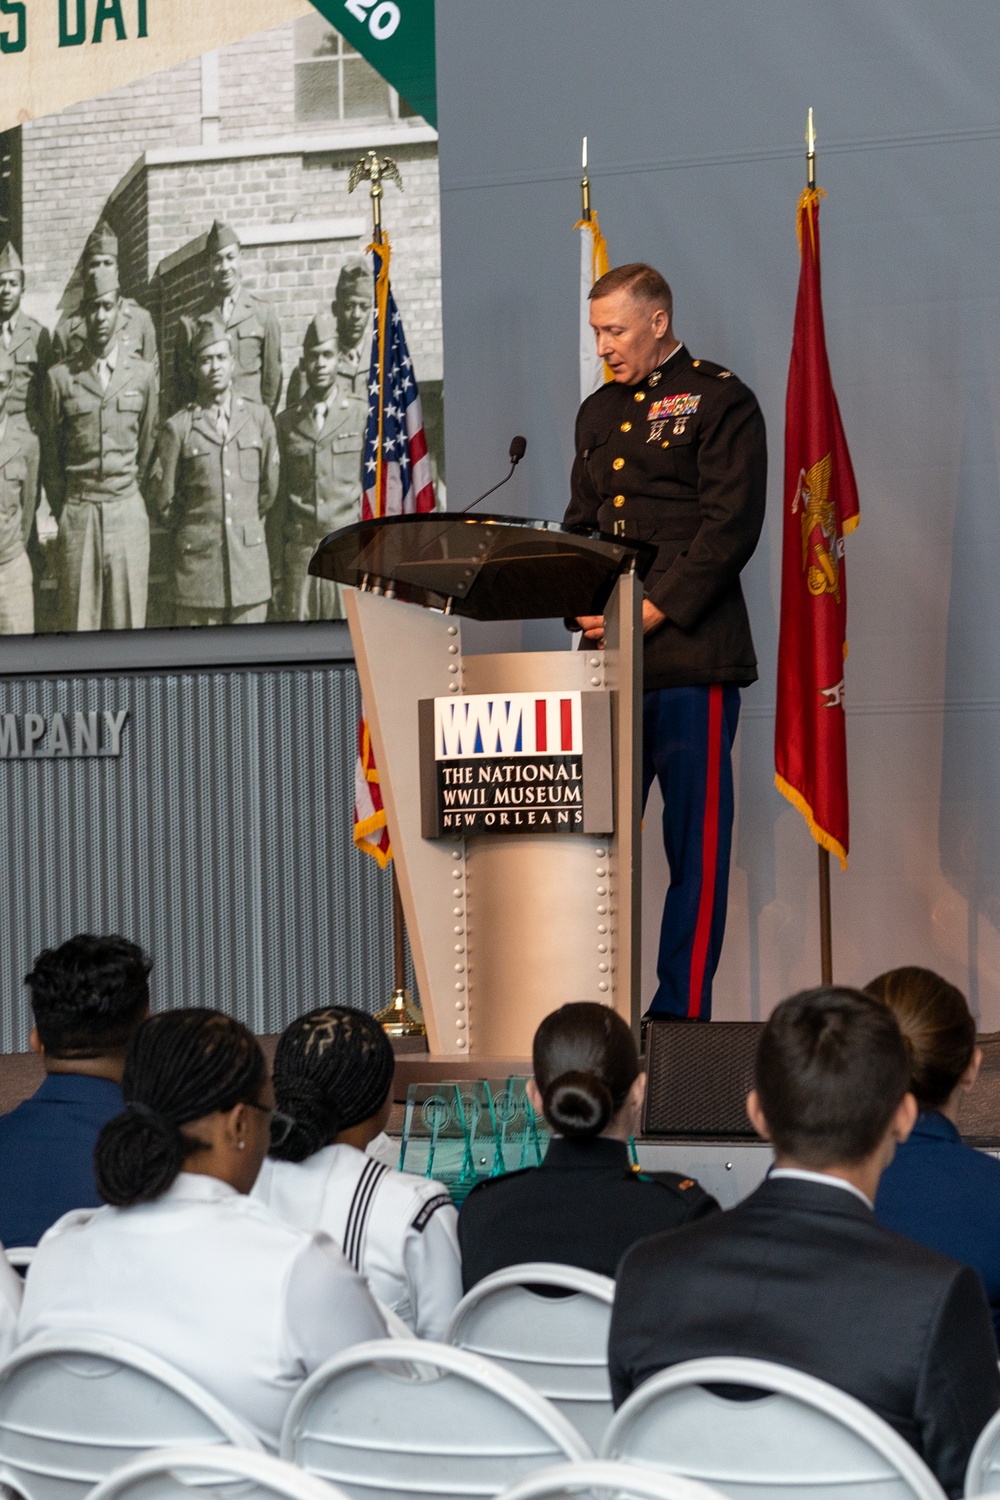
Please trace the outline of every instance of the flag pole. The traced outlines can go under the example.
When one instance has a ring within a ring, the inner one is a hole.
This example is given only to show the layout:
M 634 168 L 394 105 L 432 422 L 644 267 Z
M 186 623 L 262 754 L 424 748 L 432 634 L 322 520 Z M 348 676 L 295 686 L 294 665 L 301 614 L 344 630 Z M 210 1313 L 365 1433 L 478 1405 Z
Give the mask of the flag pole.
M 589 224 L 592 215 L 590 197 L 590 182 L 588 174 L 588 139 L 585 134 L 582 139 L 582 167 L 581 190 L 582 205 L 581 220 Z
M 832 928 L 831 905 L 830 862 L 829 851 L 820 844 L 818 850 L 818 872 L 821 979 L 822 985 L 829 985 L 833 983 L 832 964 Z M 813 110 L 810 105 L 807 117 L 806 144 L 807 186 L 810 191 L 814 191 L 816 186 L 816 137 Z
M 426 1027 L 406 985 L 406 933 L 405 918 L 395 861 L 393 857 L 391 864 L 392 915 L 393 921 L 393 991 L 389 1005 L 377 1013 L 375 1018 L 390 1037 L 426 1036 Z M 360 181 L 369 180 L 373 223 L 372 241 L 376 247 L 384 244 L 381 208 L 384 191 L 381 180 L 388 175 L 402 191 L 403 184 L 395 162 L 388 158 L 379 159 L 377 152 L 370 150 L 356 164 L 349 179 L 349 191 L 353 191 Z

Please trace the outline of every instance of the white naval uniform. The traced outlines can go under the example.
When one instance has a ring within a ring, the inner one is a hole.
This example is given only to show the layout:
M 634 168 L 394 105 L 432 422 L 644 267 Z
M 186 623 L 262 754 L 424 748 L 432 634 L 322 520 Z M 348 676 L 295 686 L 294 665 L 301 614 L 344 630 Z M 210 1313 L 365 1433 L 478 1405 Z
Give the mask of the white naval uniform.
M 325 1229 L 365 1278 L 373 1295 L 421 1338 L 441 1340 L 452 1311 L 462 1296 L 461 1261 L 457 1235 L 457 1213 L 444 1187 L 436 1181 L 397 1171 L 348 1144 L 334 1144 L 321 1149 L 301 1163 L 266 1160 L 253 1191 L 277 1216 L 304 1229 Z
M 324 1361 L 352 1344 L 385 1336 L 385 1325 L 360 1277 L 326 1235 L 310 1235 L 278 1220 L 264 1205 L 211 1176 L 182 1172 L 168 1192 L 154 1202 L 123 1209 L 80 1210 L 65 1215 L 43 1236 L 28 1275 L 17 1332 L 19 1344 L 41 1334 L 91 1332 L 124 1339 L 163 1358 L 201 1384 L 251 1427 L 268 1449 L 276 1450 L 286 1409 L 301 1382 Z
M 3 1247 L 0 1245 L 0 1364 L 4 1361 L 13 1350 L 17 1342 L 17 1327 L 22 1298 L 24 1284 L 19 1274 L 11 1267 L 4 1254 Z

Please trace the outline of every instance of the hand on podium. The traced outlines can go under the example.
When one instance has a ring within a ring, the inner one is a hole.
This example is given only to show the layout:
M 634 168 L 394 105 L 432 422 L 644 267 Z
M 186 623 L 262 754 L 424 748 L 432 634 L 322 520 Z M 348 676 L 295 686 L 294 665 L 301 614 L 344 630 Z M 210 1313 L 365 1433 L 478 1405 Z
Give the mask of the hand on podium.
M 583 633 L 584 639 L 595 644 L 601 650 L 604 646 L 604 620 L 602 616 L 577 616 L 577 622 Z M 648 599 L 644 599 L 642 606 L 642 627 L 644 635 L 649 635 L 661 626 L 666 620 L 665 614 Z

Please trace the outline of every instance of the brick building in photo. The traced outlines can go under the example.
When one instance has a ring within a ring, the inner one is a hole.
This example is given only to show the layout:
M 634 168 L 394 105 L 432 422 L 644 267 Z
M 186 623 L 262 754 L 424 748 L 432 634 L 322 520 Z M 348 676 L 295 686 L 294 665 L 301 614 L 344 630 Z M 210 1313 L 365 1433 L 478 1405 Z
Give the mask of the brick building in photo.
M 439 210 L 436 134 L 318 13 L 311 14 L 0 135 L 0 238 L 12 238 L 27 267 L 26 309 L 51 327 L 79 301 L 82 250 L 87 236 L 103 216 L 119 236 L 122 289 L 150 310 L 158 330 L 165 416 L 175 409 L 173 354 L 179 318 L 199 306 L 207 281 L 205 238 L 214 218 L 232 224 L 242 240 L 245 285 L 274 303 L 281 323 L 285 387 L 299 360 L 304 333 L 315 311 L 329 306 L 343 262 L 363 252 L 370 239 L 370 206 L 365 183 L 351 196 L 346 187 L 351 166 L 370 147 L 398 162 L 405 192 L 388 184 L 383 212 L 392 247 L 392 280 L 424 402 L 425 422 L 440 491 L 444 477 Z M 155 545 L 148 624 L 168 623 L 169 603 L 158 589 Z

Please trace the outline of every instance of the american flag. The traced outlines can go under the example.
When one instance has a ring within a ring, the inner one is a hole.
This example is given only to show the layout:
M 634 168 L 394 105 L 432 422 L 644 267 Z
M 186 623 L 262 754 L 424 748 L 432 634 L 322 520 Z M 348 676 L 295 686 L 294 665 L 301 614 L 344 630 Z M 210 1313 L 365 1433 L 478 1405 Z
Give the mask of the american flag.
M 419 393 L 402 325 L 389 280 L 390 246 L 387 240 L 370 247 L 374 256 L 375 309 L 368 393 L 369 400 L 364 459 L 364 486 L 361 519 L 368 520 L 384 516 L 433 511 L 435 498 Z M 359 725 L 359 751 L 355 774 L 354 842 L 359 849 L 372 855 L 384 869 L 392 857 L 375 758 L 365 717 Z
M 419 394 L 404 334 L 401 316 L 395 303 L 388 276 L 390 252 L 388 242 L 373 247 L 375 279 L 375 312 L 369 385 L 369 404 L 365 446 L 363 519 L 434 510 L 435 499 Z

